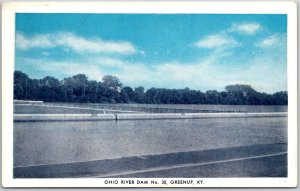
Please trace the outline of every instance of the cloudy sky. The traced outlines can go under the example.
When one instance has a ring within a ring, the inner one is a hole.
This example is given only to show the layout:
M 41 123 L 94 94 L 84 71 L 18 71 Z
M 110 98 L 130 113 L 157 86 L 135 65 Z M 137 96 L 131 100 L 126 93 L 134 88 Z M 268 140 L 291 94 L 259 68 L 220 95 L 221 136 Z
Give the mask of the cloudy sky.
M 152 87 L 163 88 L 189 88 L 203 91 L 210 90 L 222 91 L 226 85 L 237 84 L 248 84 L 258 91 L 270 93 L 287 90 L 287 59 L 286 52 L 287 19 L 286 15 L 254 15 L 178 14 L 45 14 L 16 14 L 16 48 L 15 69 L 25 72 L 32 78 L 42 78 L 46 76 L 51 76 L 61 79 L 80 73 L 86 74 L 90 80 L 101 80 L 104 75 L 108 74 L 117 76 L 124 85 L 134 87 L 143 86 L 147 89 Z

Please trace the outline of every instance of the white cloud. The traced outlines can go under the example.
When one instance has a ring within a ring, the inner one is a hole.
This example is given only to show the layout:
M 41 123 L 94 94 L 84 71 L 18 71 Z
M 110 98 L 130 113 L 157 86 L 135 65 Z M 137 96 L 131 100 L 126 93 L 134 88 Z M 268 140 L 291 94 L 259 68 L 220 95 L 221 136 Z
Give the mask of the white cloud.
M 31 37 L 26 36 L 20 33 L 16 33 L 16 46 L 21 49 L 26 50 L 32 48 L 44 48 L 63 47 L 67 49 L 70 49 L 76 52 L 81 53 L 107 53 L 128 54 L 132 54 L 137 51 L 133 44 L 129 42 L 125 41 L 108 41 L 97 38 L 92 39 L 92 38 L 88 39 L 83 37 L 78 36 L 72 33 L 64 32 L 65 33 L 45 34 L 35 35 Z
M 279 43 L 280 42 L 279 35 L 275 34 L 275 35 L 268 36 L 268 37 L 255 44 L 256 46 L 265 48 L 266 47 L 270 47 L 275 45 Z
M 103 75 L 104 75 L 98 68 L 96 65 L 88 64 L 83 65 L 82 63 L 76 62 L 56 61 L 50 60 L 34 59 L 22 58 L 22 63 L 25 65 L 32 65 L 36 68 L 41 71 L 45 71 L 49 73 L 49 75 L 56 76 L 57 71 L 61 71 L 58 74 L 66 77 L 70 77 L 77 74 L 81 73 L 82 74 L 86 74 L 89 79 L 94 80 L 101 80 Z
M 124 65 L 124 61 L 123 61 L 119 59 L 107 57 L 93 57 L 95 58 L 90 58 L 90 62 L 94 62 L 92 63 L 88 63 L 94 65 L 101 67 L 119 68 L 122 68 Z
M 99 53 L 103 52 L 108 53 L 130 54 L 132 54 L 136 52 L 136 50 L 134 46 L 129 42 L 122 41 L 118 42 L 112 41 L 105 41 L 97 38 L 93 39 L 88 39 L 81 37 L 75 35 L 71 33 L 59 33 L 56 38 L 57 44 L 62 46 L 66 46 L 72 49 L 77 52 L 82 52 Z
M 26 50 L 26 49 L 35 48 L 51 48 L 56 46 L 54 42 L 52 41 L 51 40 L 49 35 L 37 35 L 33 37 L 27 37 L 20 33 L 16 33 L 16 45 L 18 48 Z
M 236 40 L 231 37 L 228 36 L 224 34 L 218 34 L 214 35 L 210 35 L 205 37 L 197 42 L 196 41 L 196 46 L 200 48 L 216 48 L 229 47 L 233 47 L 239 45 L 239 44 Z
M 256 34 L 258 31 L 262 29 L 262 26 L 260 24 L 256 23 L 236 23 L 232 24 L 232 25 L 230 29 L 228 29 L 228 32 L 237 32 L 241 34 L 252 35 Z

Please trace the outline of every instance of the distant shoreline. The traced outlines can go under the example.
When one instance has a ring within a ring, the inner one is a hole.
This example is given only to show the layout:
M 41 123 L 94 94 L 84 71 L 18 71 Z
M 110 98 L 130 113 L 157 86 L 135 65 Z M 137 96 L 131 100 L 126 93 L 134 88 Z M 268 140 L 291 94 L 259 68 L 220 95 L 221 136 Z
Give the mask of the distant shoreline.
M 255 90 L 249 85 L 241 84 L 229 85 L 225 87 L 225 91 L 219 92 L 215 90 L 209 90 L 205 92 L 201 92 L 200 90 L 192 90 L 187 87 L 183 89 L 152 88 L 145 90 L 145 88 L 141 86 L 133 88 L 128 86 L 124 86 L 116 76 L 106 75 L 102 78 L 102 81 L 89 80 L 85 74 L 79 74 L 60 80 L 50 76 L 47 76 L 41 79 L 32 79 L 28 77 L 28 75 L 20 71 L 14 71 L 14 100 L 26 100 L 50 102 L 73 103 L 91 103 L 118 104 L 123 103 L 146 104 L 199 104 L 222 105 L 288 105 L 288 91 L 282 91 L 272 94 L 262 93 Z

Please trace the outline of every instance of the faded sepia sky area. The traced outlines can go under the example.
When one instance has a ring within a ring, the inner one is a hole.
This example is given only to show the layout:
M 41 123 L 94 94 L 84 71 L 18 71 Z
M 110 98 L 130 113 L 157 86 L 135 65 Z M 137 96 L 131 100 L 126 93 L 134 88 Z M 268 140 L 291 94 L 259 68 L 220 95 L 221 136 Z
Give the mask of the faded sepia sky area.
M 147 89 L 152 87 L 163 88 L 188 88 L 202 91 L 211 90 L 223 91 L 226 85 L 241 84 L 248 84 L 258 91 L 270 93 L 287 90 L 287 15 L 245 14 L 240 15 L 230 14 L 223 15 L 219 14 L 31 14 L 16 14 L 16 42 L 15 69 L 26 73 L 32 78 L 42 78 L 46 76 L 52 76 L 59 79 L 81 73 L 86 74 L 90 80 L 100 81 L 105 74 L 116 75 L 124 85 L 134 87 L 143 86 Z

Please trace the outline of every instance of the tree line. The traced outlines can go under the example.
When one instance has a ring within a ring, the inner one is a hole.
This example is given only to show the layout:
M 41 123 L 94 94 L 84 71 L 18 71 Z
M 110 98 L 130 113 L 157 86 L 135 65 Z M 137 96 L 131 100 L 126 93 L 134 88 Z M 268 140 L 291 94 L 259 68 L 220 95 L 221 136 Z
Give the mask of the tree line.
M 14 100 L 37 100 L 47 102 L 89 103 L 132 103 L 155 104 L 216 104 L 239 105 L 287 105 L 288 101 L 288 96 L 287 91 L 283 91 L 272 94 L 263 93 L 255 91 L 251 86 L 238 84 L 225 86 L 225 91 L 219 92 L 215 90 L 209 90 L 205 92 L 202 92 L 198 90 L 192 90 L 188 88 L 180 89 L 151 88 L 146 90 L 141 86 L 134 88 L 134 89 L 128 86 L 124 86 L 117 77 L 111 75 L 107 75 L 102 78 L 102 81 L 88 80 L 87 76 L 83 74 L 79 74 L 60 80 L 50 76 L 47 76 L 41 79 L 32 79 L 26 74 L 20 71 L 14 71 Z

